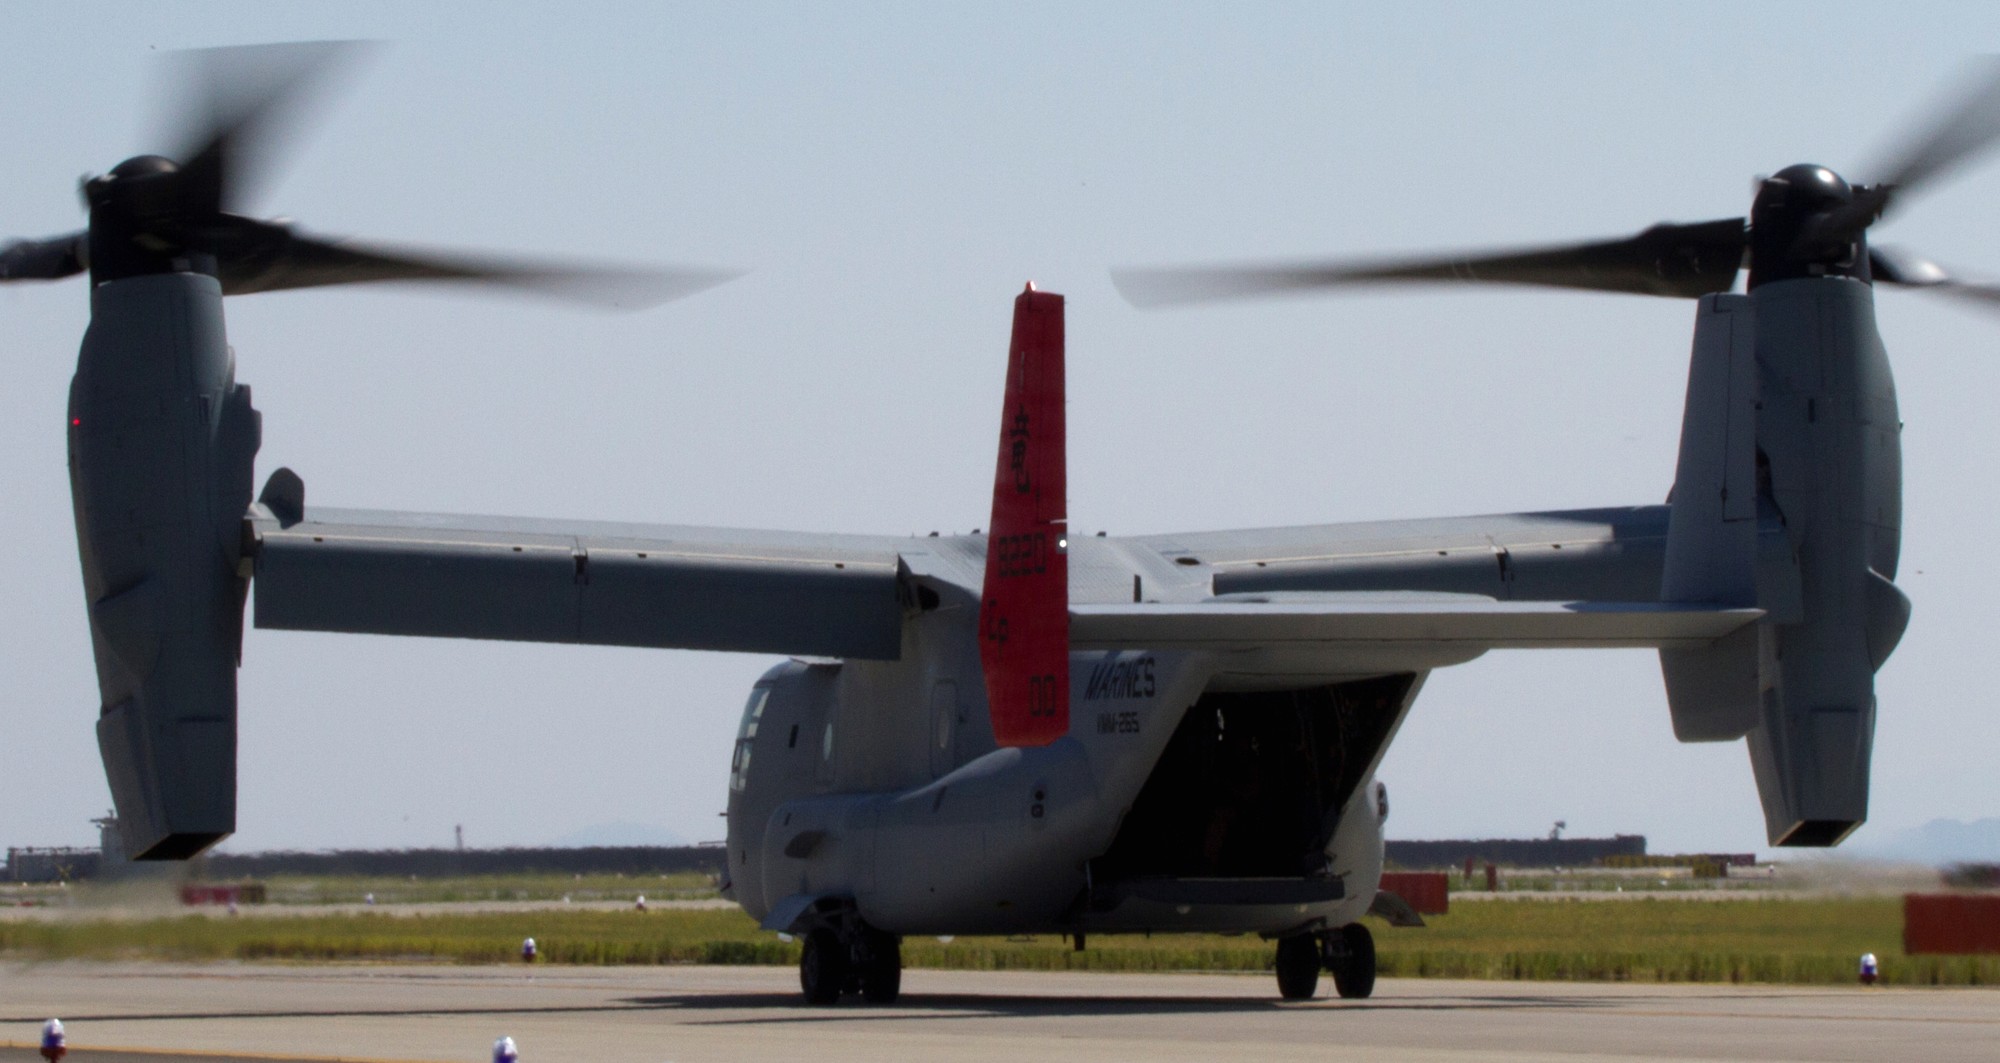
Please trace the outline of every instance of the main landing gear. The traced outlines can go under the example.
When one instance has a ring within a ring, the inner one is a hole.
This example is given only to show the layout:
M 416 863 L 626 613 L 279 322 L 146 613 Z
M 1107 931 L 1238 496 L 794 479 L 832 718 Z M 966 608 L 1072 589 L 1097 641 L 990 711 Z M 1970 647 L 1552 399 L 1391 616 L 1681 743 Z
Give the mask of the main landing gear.
M 807 1004 L 828 1005 L 837 1003 L 843 993 L 858 993 L 868 1004 L 893 1004 L 899 996 L 902 967 L 899 938 L 858 921 L 843 927 L 823 926 L 812 930 L 805 936 L 800 968 L 801 987 Z
M 1334 931 L 1297 935 L 1279 940 L 1275 966 L 1281 996 L 1288 1000 L 1309 999 L 1314 995 L 1322 968 L 1332 973 L 1338 995 L 1343 998 L 1362 999 L 1371 996 L 1376 977 L 1376 959 L 1372 935 L 1365 925 L 1353 923 Z

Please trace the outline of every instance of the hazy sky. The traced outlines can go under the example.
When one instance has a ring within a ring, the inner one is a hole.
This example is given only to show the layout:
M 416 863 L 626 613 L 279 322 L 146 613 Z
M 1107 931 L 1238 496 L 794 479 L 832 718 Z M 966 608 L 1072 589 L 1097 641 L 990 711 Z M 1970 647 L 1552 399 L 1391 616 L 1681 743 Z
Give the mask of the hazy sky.
M 1672 477 L 1693 306 L 1648 298 L 1511 291 L 1365 295 L 1142 313 L 1121 302 L 1106 266 L 1425 249 L 1621 235 L 1655 222 L 1743 214 L 1756 176 L 1809 160 L 1858 176 L 1976 52 L 2000 47 L 2000 6 L 1989 4 L 1192 5 L 1012 2 L 992 5 L 13 4 L 0 47 L 0 232 L 39 237 L 81 225 L 74 180 L 171 140 L 156 118 L 156 51 L 325 37 L 390 41 L 330 108 L 256 206 L 327 234 L 753 269 L 728 287 L 639 315 L 605 316 L 519 299 L 360 288 L 232 299 L 229 335 L 265 420 L 258 478 L 288 464 L 323 505 L 913 534 L 985 525 L 1011 297 L 1028 278 L 1069 297 L 1071 522 L 1130 533 L 1660 502 Z M 691 841 L 721 837 L 729 742 L 743 695 L 769 657 L 250 631 L 243 651 L 238 849 L 447 845 L 536 844 L 613 820 L 655 826 Z M 1759 848 L 1763 822 L 1743 746 L 1675 744 L 1652 652 L 1518 652 L 1434 674 L 1384 767 L 1398 837 L 1642 831 L 1662 850 Z M 1880 676 L 1872 822 L 1859 842 L 1929 820 L 2000 815 L 1992 692 L 2000 682 L 1990 547 L 2000 316 L 1889 292 L 1878 317 L 1899 371 L 1908 473 L 1903 585 L 1916 607 L 1907 638 Z M 0 532 L 0 845 L 84 843 L 109 801 L 92 732 L 97 705 L 69 507 L 61 419 L 88 292 L 75 281 L 0 289 Z M 2000 157 L 1911 206 L 1876 234 L 1949 264 L 2000 271 Z

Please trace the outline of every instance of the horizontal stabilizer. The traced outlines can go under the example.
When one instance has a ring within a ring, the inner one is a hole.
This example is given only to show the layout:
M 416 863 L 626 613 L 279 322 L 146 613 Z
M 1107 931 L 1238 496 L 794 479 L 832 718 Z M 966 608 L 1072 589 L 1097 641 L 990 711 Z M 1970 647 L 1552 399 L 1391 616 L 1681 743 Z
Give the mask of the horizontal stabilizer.
M 1473 595 L 1416 595 L 1327 592 L 1293 592 L 1262 595 L 1229 595 L 1192 603 L 1143 603 L 1071 606 L 1071 632 L 1073 649 L 1151 648 L 1225 651 L 1291 644 L 1407 644 L 1454 649 L 1550 647 L 1692 647 L 1710 644 L 1764 615 L 1760 609 L 1653 603 L 1559 602 L 1502 602 Z

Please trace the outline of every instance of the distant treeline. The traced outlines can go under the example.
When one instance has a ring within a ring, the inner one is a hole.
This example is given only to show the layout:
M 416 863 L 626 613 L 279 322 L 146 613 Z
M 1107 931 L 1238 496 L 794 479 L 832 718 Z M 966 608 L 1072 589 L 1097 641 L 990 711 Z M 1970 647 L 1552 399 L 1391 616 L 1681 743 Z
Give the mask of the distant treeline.
M 1511 839 L 1420 841 L 1386 841 L 1386 861 L 1395 866 L 1408 869 L 1439 869 L 1462 868 L 1467 861 L 1517 867 L 1573 867 L 1588 866 L 1607 856 L 1642 856 L 1646 854 L 1646 838 L 1642 835 L 1618 835 L 1611 838 Z
M 718 847 L 629 846 L 625 847 L 364 850 L 296 852 L 214 853 L 202 858 L 196 875 L 215 880 L 291 875 L 432 877 L 537 873 L 642 875 L 693 872 L 720 874 L 726 850 Z M 1396 867 L 1416 869 L 1462 868 L 1466 860 L 1516 867 L 1586 867 L 1607 856 L 1643 856 L 1647 839 L 1641 835 L 1620 835 L 1610 838 L 1506 839 L 1386 842 L 1388 862 Z
M 630 846 L 626 847 L 364 850 L 316 851 L 312 852 L 212 853 L 200 859 L 202 865 L 197 874 L 212 879 L 260 878 L 279 874 L 339 876 L 406 876 L 433 877 L 537 873 L 642 875 L 689 872 L 720 873 L 725 850 L 715 847 Z

